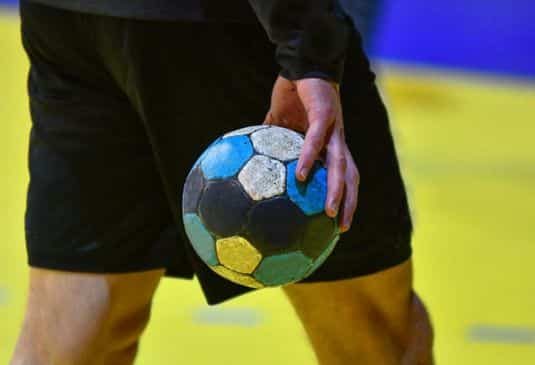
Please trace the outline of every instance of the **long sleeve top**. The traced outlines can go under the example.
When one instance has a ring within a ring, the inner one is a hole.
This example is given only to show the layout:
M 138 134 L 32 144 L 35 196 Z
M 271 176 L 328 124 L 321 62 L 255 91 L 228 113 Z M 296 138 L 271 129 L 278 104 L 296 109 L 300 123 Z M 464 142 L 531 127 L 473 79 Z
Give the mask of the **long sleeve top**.
M 50 6 L 80 12 L 135 19 L 204 21 L 227 21 L 248 23 L 258 21 L 262 24 L 269 38 L 276 46 L 275 58 L 281 67 L 281 75 L 292 80 L 313 77 L 339 82 L 342 76 L 345 53 L 349 29 L 348 19 L 336 0 L 165 0 L 22 0 L 38 2 Z

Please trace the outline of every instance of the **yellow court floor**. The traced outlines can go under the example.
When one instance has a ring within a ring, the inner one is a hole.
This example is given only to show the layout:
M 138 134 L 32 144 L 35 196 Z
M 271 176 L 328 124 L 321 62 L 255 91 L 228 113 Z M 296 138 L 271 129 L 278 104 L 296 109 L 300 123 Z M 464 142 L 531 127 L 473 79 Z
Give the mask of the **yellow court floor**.
M 428 303 L 436 328 L 436 352 L 438 365 L 523 365 L 535 363 L 535 149 L 535 83 L 525 83 L 496 78 L 413 68 L 387 67 L 382 74 L 382 85 L 390 107 L 405 176 L 409 187 L 416 225 L 414 241 L 417 289 Z M 212 364 L 231 365 L 314 364 L 314 358 L 294 314 L 278 289 L 263 290 L 215 307 L 206 306 L 197 283 L 165 279 L 156 295 L 152 319 L 143 340 L 137 365 Z M 24 244 L 23 216 L 27 178 L 26 153 L 29 125 L 25 78 L 28 65 L 20 46 L 17 19 L 12 16 L 2 16 L 0 23 L 0 167 L 0 363 L 7 364 L 22 318 L 27 283 Z

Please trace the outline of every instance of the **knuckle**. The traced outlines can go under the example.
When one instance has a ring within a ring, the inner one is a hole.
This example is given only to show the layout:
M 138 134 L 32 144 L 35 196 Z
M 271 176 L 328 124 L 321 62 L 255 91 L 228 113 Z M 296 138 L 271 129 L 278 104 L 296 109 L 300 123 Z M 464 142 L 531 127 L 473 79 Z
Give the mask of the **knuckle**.
M 311 121 L 317 123 L 326 123 L 330 122 L 334 114 L 336 109 L 332 103 L 320 103 L 322 104 L 313 105 L 308 109 Z
M 308 150 L 307 148 L 308 153 L 316 155 L 317 154 L 321 151 L 321 147 L 320 143 L 312 141 L 311 141 L 308 146 Z
M 359 185 L 360 181 L 360 177 L 359 174 L 353 173 L 355 174 L 350 174 L 349 179 L 350 184 L 355 185 Z
M 314 162 L 314 155 L 311 153 L 309 153 L 301 158 L 300 161 L 300 168 L 304 168 L 311 169 Z
M 344 185 L 342 180 L 339 180 L 338 182 L 337 180 L 333 187 L 333 194 L 337 197 L 341 198 L 344 192 Z
M 323 112 L 326 117 L 331 117 L 335 115 L 336 110 L 335 106 L 331 103 L 328 104 L 323 107 Z
M 352 193 L 348 195 L 348 201 L 349 205 L 353 211 L 357 204 L 357 194 L 354 192 L 352 192 Z
M 309 152 L 315 155 L 319 154 L 323 147 L 322 146 L 321 142 L 317 141 L 312 141 L 309 143 L 308 150 Z
M 347 178 L 348 182 L 352 184 L 357 185 L 360 183 L 360 174 L 358 170 L 354 165 L 355 164 L 348 164 L 347 171 L 346 169 Z
M 356 196 L 356 195 L 353 191 L 349 191 L 346 193 L 345 200 L 345 204 L 348 208 L 350 210 L 354 210 L 357 201 Z
M 330 155 L 329 162 L 334 166 L 332 167 L 337 168 L 345 171 L 347 167 L 347 163 L 345 157 L 339 154 L 335 154 L 333 153 L 331 157 Z
M 319 147 L 319 146 L 323 141 L 323 136 L 318 133 L 313 133 L 312 135 L 311 133 L 309 140 L 310 140 L 310 144 L 315 147 Z
M 343 180 L 338 177 L 340 176 L 333 176 L 328 183 L 328 187 L 329 195 L 333 196 L 336 195 L 336 196 L 341 195 L 344 190 L 344 185 Z

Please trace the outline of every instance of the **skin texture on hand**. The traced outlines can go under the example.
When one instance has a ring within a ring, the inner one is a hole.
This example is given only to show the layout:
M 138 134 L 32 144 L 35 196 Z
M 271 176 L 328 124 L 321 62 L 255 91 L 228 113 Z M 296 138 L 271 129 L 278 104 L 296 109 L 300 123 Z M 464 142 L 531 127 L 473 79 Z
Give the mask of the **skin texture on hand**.
M 284 127 L 306 133 L 303 148 L 298 162 L 296 175 L 299 180 L 305 181 L 315 161 L 324 154 L 328 173 L 328 191 L 325 209 L 327 215 L 334 217 L 339 213 L 339 223 L 342 233 L 350 228 L 357 203 L 359 176 L 358 169 L 345 141 L 342 108 L 340 100 L 338 85 L 321 79 L 304 79 L 296 81 L 291 81 L 279 76 L 273 88 L 271 107 L 266 117 L 265 123 Z

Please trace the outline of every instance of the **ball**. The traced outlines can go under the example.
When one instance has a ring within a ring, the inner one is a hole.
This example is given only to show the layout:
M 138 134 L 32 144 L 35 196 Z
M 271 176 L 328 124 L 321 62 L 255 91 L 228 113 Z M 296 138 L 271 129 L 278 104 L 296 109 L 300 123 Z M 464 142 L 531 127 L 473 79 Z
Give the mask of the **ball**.
M 336 220 L 327 216 L 323 211 L 327 193 L 327 172 L 321 161 L 316 162 L 306 182 L 299 182 L 295 175 L 296 165 L 304 140 L 302 135 L 294 131 L 276 126 L 259 125 L 244 128 L 225 134 L 212 143 L 198 159 L 189 173 L 184 186 L 182 211 L 185 230 L 196 253 L 214 272 L 235 283 L 249 287 L 258 288 L 283 285 L 299 281 L 310 275 L 323 263 L 333 250 L 339 237 Z

